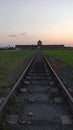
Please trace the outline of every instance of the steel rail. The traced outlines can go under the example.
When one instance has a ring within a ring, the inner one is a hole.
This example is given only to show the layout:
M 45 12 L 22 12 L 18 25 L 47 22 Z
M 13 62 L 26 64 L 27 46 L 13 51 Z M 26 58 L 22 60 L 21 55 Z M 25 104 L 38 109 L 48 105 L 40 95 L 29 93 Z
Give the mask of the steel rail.
M 59 77 L 56 73 L 51 65 L 45 55 L 43 55 L 44 58 L 46 62 L 54 76 L 57 80 L 61 88 L 63 89 L 64 93 L 66 96 L 68 103 L 70 106 L 71 111 L 73 114 L 73 98 L 66 87 L 63 83 Z
M 8 95 L 0 107 L 0 120 L 1 118 L 4 113 L 6 109 L 6 107 L 10 99 L 14 94 L 16 90 L 16 89 L 20 83 L 20 82 L 26 74 L 29 68 L 33 62 L 36 56 L 36 53 L 28 64 L 24 71 L 23 71 L 21 75 L 13 86 L 13 87 Z

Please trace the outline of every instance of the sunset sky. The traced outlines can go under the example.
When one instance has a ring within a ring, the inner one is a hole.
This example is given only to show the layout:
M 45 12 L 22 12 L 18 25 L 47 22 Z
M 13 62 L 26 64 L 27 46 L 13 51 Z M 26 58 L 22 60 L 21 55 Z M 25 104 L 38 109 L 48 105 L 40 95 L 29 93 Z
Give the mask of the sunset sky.
M 73 0 L 0 0 L 0 46 L 5 45 L 10 45 L 12 46 L 18 44 L 37 44 L 35 43 L 39 40 L 42 40 L 43 44 L 63 44 L 69 46 L 73 46 Z

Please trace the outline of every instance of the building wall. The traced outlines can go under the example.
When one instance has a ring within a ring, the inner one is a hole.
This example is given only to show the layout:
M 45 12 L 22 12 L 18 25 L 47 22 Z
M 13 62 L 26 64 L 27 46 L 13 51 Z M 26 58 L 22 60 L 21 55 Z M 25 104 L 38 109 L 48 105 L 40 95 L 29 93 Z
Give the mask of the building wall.
M 63 45 L 41 45 L 40 49 L 64 49 L 66 47 Z M 36 49 L 38 49 L 38 45 L 16 45 L 15 48 L 19 50 L 20 48 L 21 50 L 28 49 L 33 49 L 31 50 Z

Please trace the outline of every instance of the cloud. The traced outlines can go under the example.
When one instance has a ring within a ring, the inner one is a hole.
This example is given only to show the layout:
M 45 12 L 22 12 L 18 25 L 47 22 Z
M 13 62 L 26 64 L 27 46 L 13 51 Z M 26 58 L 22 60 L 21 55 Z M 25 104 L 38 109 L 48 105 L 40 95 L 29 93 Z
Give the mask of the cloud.
M 25 33 L 15 34 L 11 34 L 7 36 L 9 37 L 16 37 L 20 35 L 21 36 L 27 36 L 27 32 L 23 32 Z
M 12 35 L 8 35 L 8 37 L 16 37 L 18 35 L 13 34 Z
M 26 36 L 27 34 L 27 32 L 23 32 L 25 33 L 20 33 L 21 36 Z

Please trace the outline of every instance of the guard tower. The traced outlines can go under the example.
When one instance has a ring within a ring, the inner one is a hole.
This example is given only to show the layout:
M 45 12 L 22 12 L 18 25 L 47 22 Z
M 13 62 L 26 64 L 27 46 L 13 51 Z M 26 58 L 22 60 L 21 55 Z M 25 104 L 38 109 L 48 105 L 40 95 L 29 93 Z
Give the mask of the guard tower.
M 41 49 L 42 43 L 43 42 L 39 40 L 37 43 L 38 47 L 38 49 Z

